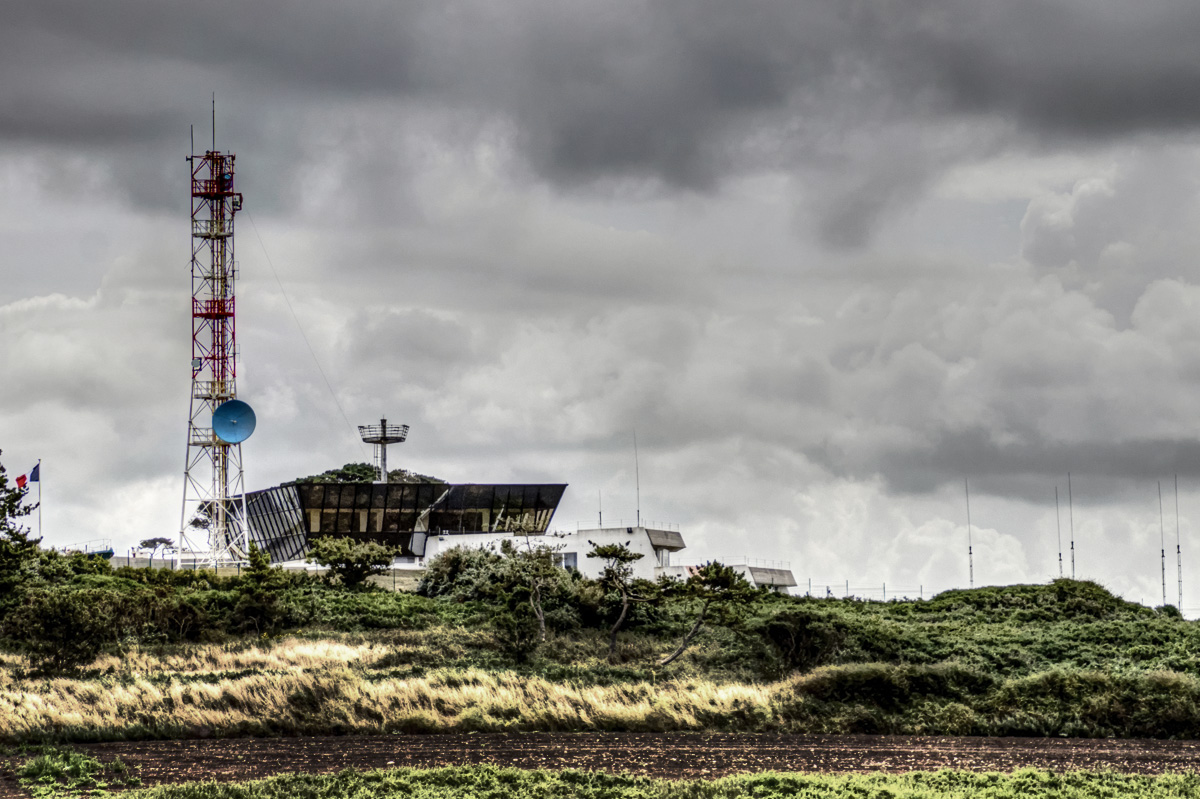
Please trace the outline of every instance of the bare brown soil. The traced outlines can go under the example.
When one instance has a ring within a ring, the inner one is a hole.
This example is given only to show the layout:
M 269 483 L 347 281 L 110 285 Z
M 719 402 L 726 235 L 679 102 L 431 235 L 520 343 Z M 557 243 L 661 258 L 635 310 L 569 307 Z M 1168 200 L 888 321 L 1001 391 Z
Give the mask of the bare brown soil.
M 666 778 L 712 778 L 729 774 L 774 770 L 828 773 L 879 771 L 898 772 L 952 768 L 974 771 L 1009 771 L 1026 766 L 1056 770 L 1105 770 L 1145 774 L 1200 770 L 1200 741 L 1114 740 L 868 736 L 759 735 L 751 734 L 534 733 L 528 734 L 412 735 L 176 741 L 92 744 L 80 747 L 105 760 L 117 757 L 139 768 L 145 785 L 207 779 L 240 780 L 291 772 L 325 773 L 345 768 L 416 767 L 488 763 L 525 768 L 576 769 L 634 773 Z
M 1010 771 L 1028 766 L 1058 771 L 1085 770 L 1146 774 L 1200 770 L 1200 741 L 777 735 L 741 734 L 533 733 L 529 734 L 410 735 L 252 739 L 223 739 L 92 744 L 79 746 L 105 761 L 118 757 L 138 770 L 144 786 L 203 780 L 237 781 L 285 773 L 327 773 L 346 768 L 421 767 L 486 763 L 524 768 L 574 769 L 632 773 L 664 778 L 714 778 L 730 774 L 775 771 L 834 773 L 882 771 L 891 773 L 948 768 L 976 771 Z M 0 785 L 0 797 L 22 797 L 10 775 Z

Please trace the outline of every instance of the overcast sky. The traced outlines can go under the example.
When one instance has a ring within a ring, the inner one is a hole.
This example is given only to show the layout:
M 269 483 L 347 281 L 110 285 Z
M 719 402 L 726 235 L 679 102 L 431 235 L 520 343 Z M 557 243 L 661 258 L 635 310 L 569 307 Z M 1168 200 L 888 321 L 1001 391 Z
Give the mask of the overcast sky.
M 1176 474 L 1186 607 L 1200 613 L 1200 88 L 1200 5 L 1191 0 L 1105 0 L 647 1 L 473 0 L 301 2 L 0 1 L 0 449 L 12 476 L 43 460 L 44 534 L 51 545 L 108 537 L 118 549 L 178 530 L 190 375 L 188 125 L 201 151 L 211 144 L 210 93 L 217 92 L 217 148 L 236 152 L 245 211 L 237 218 L 239 393 L 259 414 L 244 456 L 251 489 L 369 458 L 352 426 L 386 418 L 413 426 L 388 463 L 460 482 L 569 482 L 556 527 L 636 517 L 634 431 L 640 456 L 641 518 L 680 526 L 690 560 L 740 555 L 788 562 L 803 587 L 923 593 L 968 584 L 965 478 L 970 480 L 975 584 L 1043 581 L 1058 575 L 1059 526 L 1068 576 L 1072 523 L 1077 572 L 1135 600 L 1162 603 L 1161 538 L 1166 533 L 1168 600 L 1175 603 Z

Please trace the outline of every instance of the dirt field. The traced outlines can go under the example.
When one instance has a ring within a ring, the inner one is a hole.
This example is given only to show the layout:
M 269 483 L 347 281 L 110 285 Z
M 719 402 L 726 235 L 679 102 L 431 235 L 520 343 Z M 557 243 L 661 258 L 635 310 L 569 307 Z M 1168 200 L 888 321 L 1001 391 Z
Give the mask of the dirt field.
M 1200 770 L 1200 741 L 1113 740 L 717 734 L 580 734 L 537 734 L 415 735 L 177 741 L 81 745 L 104 761 L 116 756 L 139 769 L 144 785 L 211 779 L 242 780 L 289 772 L 325 773 L 342 769 L 491 763 L 525 768 L 578 769 L 635 773 L 664 778 L 712 778 L 729 774 L 771 770 L 831 773 L 876 771 L 897 772 L 954 768 L 975 771 L 1009 771 L 1026 766 L 1060 771 L 1085 769 L 1149 774 Z M 10 777 L 0 787 L 0 796 L 19 796 Z

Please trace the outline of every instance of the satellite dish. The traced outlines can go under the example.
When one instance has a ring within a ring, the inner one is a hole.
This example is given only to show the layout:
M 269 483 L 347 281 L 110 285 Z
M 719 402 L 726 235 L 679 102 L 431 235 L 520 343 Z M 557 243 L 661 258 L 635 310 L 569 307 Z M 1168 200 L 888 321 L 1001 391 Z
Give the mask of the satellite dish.
M 225 443 L 236 444 L 248 439 L 255 429 L 256 417 L 251 407 L 245 402 L 238 400 L 231 400 L 222 404 L 214 410 L 212 418 L 212 429 L 219 439 Z

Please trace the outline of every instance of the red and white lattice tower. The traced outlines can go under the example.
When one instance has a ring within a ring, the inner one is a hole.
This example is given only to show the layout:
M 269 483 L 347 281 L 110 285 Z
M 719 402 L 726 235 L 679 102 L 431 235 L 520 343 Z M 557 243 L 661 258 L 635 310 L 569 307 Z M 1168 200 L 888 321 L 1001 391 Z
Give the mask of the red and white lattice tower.
M 201 155 L 189 155 L 191 178 L 192 383 L 178 560 L 186 557 L 198 565 L 212 566 L 244 560 L 248 548 L 241 443 L 231 444 L 220 439 L 212 430 L 212 413 L 217 407 L 237 397 L 236 377 L 235 288 L 237 265 L 234 254 L 234 218 L 242 203 L 242 195 L 234 189 L 235 154 L 210 150 Z

